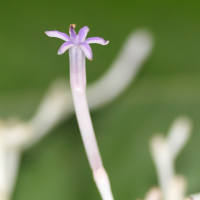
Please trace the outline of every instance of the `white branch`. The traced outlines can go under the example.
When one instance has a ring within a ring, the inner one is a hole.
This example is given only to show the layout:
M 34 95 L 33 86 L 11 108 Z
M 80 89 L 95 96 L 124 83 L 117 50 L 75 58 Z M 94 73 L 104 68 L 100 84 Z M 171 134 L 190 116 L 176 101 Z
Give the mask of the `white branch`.
M 192 127 L 192 123 L 190 119 L 188 117 L 182 116 L 178 118 L 177 118 L 172 125 L 170 129 L 168 134 L 168 138 L 167 138 L 170 148 L 171 156 L 175 159 L 183 148 L 186 143 L 188 142 L 191 132 Z
M 200 193 L 198 193 L 190 195 L 190 198 L 191 196 L 193 200 L 200 200 Z
M 8 173 L 6 163 L 6 158 L 7 160 L 6 153 L 7 153 L 4 144 L 3 145 L 1 140 L 0 143 L 1 141 L 0 148 L 0 200 L 7 200 L 9 199 L 8 188 Z
M 21 151 L 17 149 L 8 149 L 7 152 L 7 163 L 6 167 L 7 165 L 8 178 L 7 176 L 8 182 L 8 189 L 9 194 L 13 194 L 12 193 L 14 189 L 15 184 L 17 177 L 19 167 L 21 159 Z
M 184 177 L 180 175 L 178 175 L 172 178 L 174 179 L 172 180 L 168 189 L 167 196 L 166 195 L 166 200 L 183 200 L 185 195 L 186 189 L 186 181 Z
M 55 81 L 51 86 L 40 105 L 36 113 L 33 117 L 29 122 L 30 125 L 34 127 L 34 134 L 32 139 L 26 144 L 26 148 L 30 147 L 31 146 L 46 135 L 55 126 L 61 121 L 71 115 L 74 111 L 73 103 L 72 98 L 71 91 L 69 87 L 68 82 L 65 80 L 62 79 Z
M 112 65 L 105 74 L 98 80 L 92 84 L 87 87 L 87 94 L 88 104 L 90 109 L 96 109 L 105 104 L 111 101 L 122 93 L 130 84 L 136 76 L 138 71 L 141 67 L 144 62 L 150 54 L 153 48 L 153 39 L 151 34 L 145 30 L 139 30 L 134 32 L 129 36 L 124 45 L 119 55 L 116 59 Z
M 154 162 L 156 166 L 158 177 L 159 183 L 162 193 L 163 199 L 168 200 L 183 200 L 186 190 L 186 182 L 183 176 L 175 176 L 175 169 L 174 171 L 175 160 L 178 155 L 188 140 L 189 138 L 192 127 L 192 123 L 190 119 L 182 116 L 183 117 L 176 118 L 169 131 L 167 138 L 161 135 L 155 135 L 151 141 L 151 150 Z
M 161 192 L 159 188 L 155 187 L 154 187 L 150 189 L 147 193 L 144 199 L 145 200 L 161 200 Z
M 152 155 L 154 160 L 157 172 L 159 184 L 164 197 L 167 196 L 168 190 L 168 188 L 175 174 L 174 169 L 173 161 L 170 153 L 168 144 L 165 139 L 162 135 L 155 135 L 152 139 L 150 144 L 151 148 Z
M 93 174 L 94 180 L 100 193 L 103 200 L 113 200 L 113 196 L 111 191 L 109 179 L 107 174 L 104 168 L 102 167 L 98 168 L 100 169 L 94 170 L 93 169 Z

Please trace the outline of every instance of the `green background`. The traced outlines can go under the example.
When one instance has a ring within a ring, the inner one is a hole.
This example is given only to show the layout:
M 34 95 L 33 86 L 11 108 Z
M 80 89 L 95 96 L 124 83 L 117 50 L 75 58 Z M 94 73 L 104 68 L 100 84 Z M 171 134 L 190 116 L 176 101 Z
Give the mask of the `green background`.
M 0 114 L 3 119 L 15 115 L 25 120 L 29 119 L 34 113 L 44 93 L 51 82 L 61 76 L 69 77 L 69 64 L 68 52 L 61 56 L 57 56 L 57 51 L 63 41 L 57 39 L 50 39 L 43 32 L 47 30 L 58 30 L 64 32 L 68 32 L 69 23 L 77 23 L 76 30 L 86 25 L 90 27 L 89 37 L 94 35 L 110 40 L 109 46 L 92 45 L 94 57 L 92 62 L 87 61 L 87 71 L 88 83 L 92 82 L 102 75 L 109 67 L 116 56 L 129 33 L 138 28 L 147 28 L 152 32 L 155 38 L 155 48 L 152 55 L 144 65 L 136 79 L 126 91 L 117 99 L 105 107 L 91 114 L 98 142 L 106 170 L 109 175 L 115 200 L 143 198 L 148 189 L 157 184 L 155 169 L 149 151 L 149 140 L 154 133 L 159 132 L 166 133 L 174 118 L 182 114 L 188 115 L 194 122 L 193 134 L 189 142 L 179 157 L 176 163 L 177 172 L 185 175 L 188 181 L 188 193 L 195 193 L 200 191 L 200 93 L 200 5 L 199 1 L 143 0 L 122 1 L 114 0 L 101 1 L 77 0 L 72 1 L 66 0 L 58 1 L 52 0 L 28 1 L 22 0 L 14 1 L 9 0 L 0 2 Z M 13 198 L 15 200 L 58 200 L 101 199 L 92 178 L 92 174 L 87 161 L 77 124 L 76 117 L 72 117 L 57 127 L 44 139 L 23 154 L 19 177 Z

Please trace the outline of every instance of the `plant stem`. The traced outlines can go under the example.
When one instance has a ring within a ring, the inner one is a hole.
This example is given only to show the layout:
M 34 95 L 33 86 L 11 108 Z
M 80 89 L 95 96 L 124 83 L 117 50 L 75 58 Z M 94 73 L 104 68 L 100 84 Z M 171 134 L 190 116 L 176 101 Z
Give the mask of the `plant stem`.
M 100 154 L 95 136 L 93 127 L 88 107 L 86 96 L 86 77 L 85 60 L 85 56 L 82 50 L 77 46 L 75 46 L 69 49 L 70 61 L 70 81 L 72 92 L 74 103 L 76 114 L 80 130 L 84 145 L 91 169 L 92 169 L 95 181 L 103 199 L 104 200 L 113 200 L 108 177 L 106 171 L 104 170 Z
M 5 147 L 1 142 L 0 147 L 0 200 L 7 200 L 9 199 L 8 194 L 8 186 L 7 177 L 6 160 L 6 149 Z

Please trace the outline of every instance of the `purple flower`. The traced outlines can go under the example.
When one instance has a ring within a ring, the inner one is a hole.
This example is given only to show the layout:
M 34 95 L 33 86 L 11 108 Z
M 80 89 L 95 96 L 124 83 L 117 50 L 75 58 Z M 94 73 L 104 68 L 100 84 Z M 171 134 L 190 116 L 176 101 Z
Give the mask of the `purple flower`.
M 97 37 L 93 37 L 86 39 L 87 34 L 89 30 L 90 29 L 86 26 L 85 26 L 79 31 L 78 36 L 76 33 L 74 29 L 75 28 L 75 24 L 71 24 L 69 28 L 69 32 L 70 36 L 69 36 L 65 33 L 64 33 L 57 31 L 46 31 L 45 33 L 50 37 L 57 37 L 67 42 L 63 43 L 58 51 L 58 55 L 63 54 L 65 51 L 74 46 L 79 46 L 77 47 L 81 48 L 85 55 L 89 60 L 92 60 L 92 52 L 91 48 L 89 44 L 94 43 L 100 44 L 102 45 L 106 45 L 110 42 L 108 41 L 107 41 L 102 38 Z

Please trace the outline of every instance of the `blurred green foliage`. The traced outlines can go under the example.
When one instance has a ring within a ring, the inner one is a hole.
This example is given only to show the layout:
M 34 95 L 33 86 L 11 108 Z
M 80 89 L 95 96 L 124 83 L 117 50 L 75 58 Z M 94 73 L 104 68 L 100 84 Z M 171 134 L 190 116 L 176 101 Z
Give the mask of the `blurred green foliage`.
M 93 62 L 87 61 L 87 71 L 88 83 L 94 81 L 104 73 L 115 58 L 128 34 L 140 27 L 149 29 L 154 35 L 156 43 L 152 56 L 148 60 L 131 86 L 123 95 L 111 104 L 92 114 L 95 131 L 105 167 L 109 174 L 113 192 L 116 200 L 142 198 L 150 187 L 157 184 L 155 170 L 150 156 L 148 143 L 151 136 L 157 132 L 166 133 L 173 119 L 181 114 L 187 114 L 194 122 L 194 127 L 191 139 L 177 161 L 177 172 L 185 174 L 188 180 L 189 193 L 199 192 L 200 180 L 200 159 L 199 155 L 200 149 L 200 92 L 200 2 L 169 0 L 162 1 L 152 0 L 137 0 L 127 1 L 112 0 L 102 1 L 76 0 L 72 1 L 64 0 L 57 1 L 53 0 L 28 1 L 22 0 L 14 1 L 8 0 L 0 2 L 0 58 L 1 62 L 0 73 L 0 112 L 2 117 L 8 117 L 12 115 L 18 115 L 23 119 L 28 119 L 33 115 L 46 89 L 53 80 L 63 75 L 68 77 L 69 65 L 68 52 L 61 56 L 57 56 L 57 51 L 63 41 L 56 39 L 50 39 L 43 32 L 47 30 L 58 30 L 64 32 L 68 32 L 69 23 L 77 23 L 76 31 L 85 25 L 90 27 L 89 36 L 98 36 L 110 40 L 109 46 L 92 45 L 94 57 Z M 72 116 L 69 120 L 59 126 L 54 130 L 43 140 L 24 154 L 13 200 L 58 200 L 101 199 L 93 181 L 82 143 L 75 116 Z

